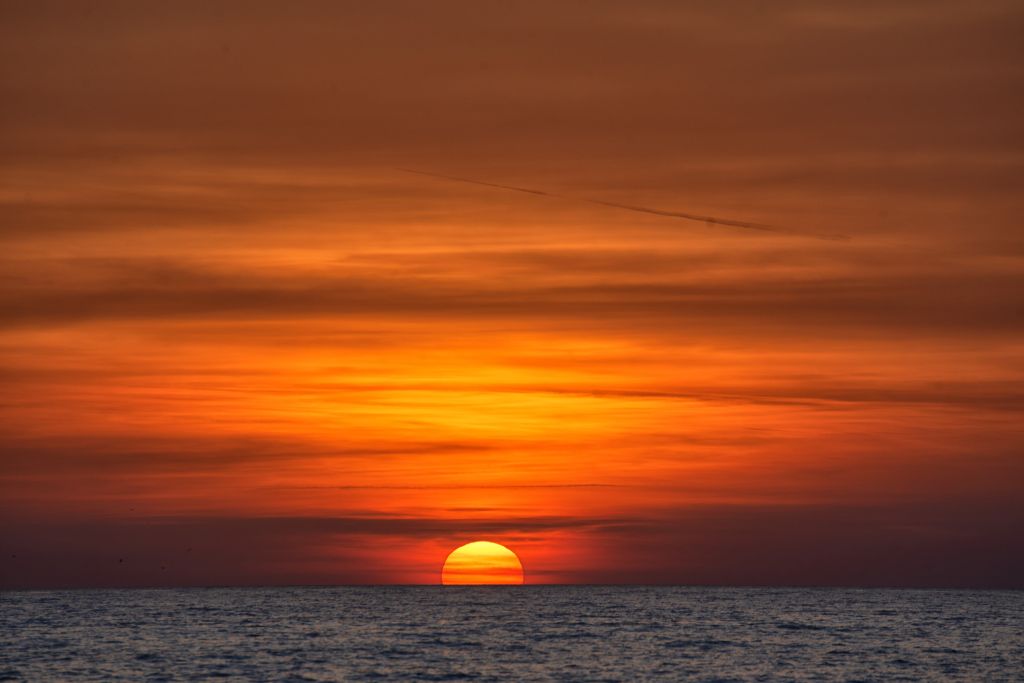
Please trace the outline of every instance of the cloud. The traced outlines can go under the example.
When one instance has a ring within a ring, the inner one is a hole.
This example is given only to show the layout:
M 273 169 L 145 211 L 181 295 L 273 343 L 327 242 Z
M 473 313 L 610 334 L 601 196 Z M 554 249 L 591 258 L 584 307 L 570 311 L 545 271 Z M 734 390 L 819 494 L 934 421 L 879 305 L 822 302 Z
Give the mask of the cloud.
M 334 462 L 368 462 L 411 457 L 463 456 L 488 452 L 493 446 L 483 442 L 374 440 L 364 439 L 361 443 L 346 445 L 335 443 L 326 444 L 310 438 L 284 438 L 263 434 L 248 436 L 196 434 L 174 435 L 170 431 L 130 435 L 108 434 L 76 434 L 38 438 L 9 436 L 1 449 L 0 482 L 10 486 L 39 480 L 104 479 L 115 477 L 122 481 L 167 475 L 199 477 L 215 474 L 235 476 L 240 472 L 276 467 L 293 467 L 317 458 Z
M 3 587 L 127 585 L 211 585 L 232 576 L 231 583 L 293 583 L 336 582 L 375 583 L 393 576 L 380 557 L 370 563 L 361 551 L 371 548 L 414 547 L 418 540 L 437 539 L 455 545 L 459 539 L 485 536 L 511 538 L 556 533 L 608 556 L 594 566 L 548 564 L 523 557 L 536 578 L 577 582 L 713 584 L 718 585 L 822 585 L 1020 588 L 1024 556 L 1013 541 L 1024 516 L 1024 507 L 1007 501 L 950 500 L 939 503 L 901 503 L 889 505 L 700 505 L 659 511 L 642 516 L 576 517 L 547 516 L 476 519 L 471 517 L 421 518 L 396 516 L 194 517 L 143 518 L 127 521 L 79 521 L 5 528 L 2 539 L 8 554 L 1 561 Z
M 625 558 L 619 580 L 660 583 L 690 583 L 724 585 L 813 585 L 1020 588 L 1024 555 L 1011 540 L 1015 529 L 1024 519 L 1024 506 L 1006 499 L 986 500 L 948 499 L 940 501 L 865 505 L 766 505 L 692 506 L 664 512 L 610 545 L 617 557 Z M 592 580 L 610 579 L 615 574 L 599 570 Z
M 620 186 L 633 174 L 672 179 L 678 160 L 791 156 L 809 159 L 875 151 L 892 160 L 927 150 L 996 152 L 1016 139 L 1019 101 L 1014 92 L 1020 8 L 1016 3 L 943 3 L 939 8 L 908 2 L 870 8 L 854 1 L 821 5 L 795 2 L 763 8 L 746 3 L 698 6 L 645 2 L 625 10 L 613 3 L 592 3 L 583 15 L 574 7 L 527 1 L 498 11 L 463 2 L 443 2 L 427 8 L 406 2 L 381 2 L 372 9 L 309 3 L 285 8 L 271 2 L 212 7 L 186 2 L 156 11 L 115 3 L 46 3 L 8 7 L 3 29 L 5 126 L 10 155 L 29 167 L 46 158 L 78 159 L 186 156 L 195 159 L 358 167 L 378 163 L 484 169 L 487 177 L 536 177 L 539 166 L 556 176 L 598 177 Z M 875 183 L 881 192 L 906 174 L 883 163 Z M 956 190 L 960 177 L 932 183 L 930 190 Z
M 846 404 L 935 405 L 953 407 L 1014 411 L 1024 409 L 1024 392 L 1020 392 L 1016 381 L 976 381 L 924 383 L 895 386 L 890 382 L 880 385 L 845 385 L 831 377 L 823 376 L 814 381 L 808 378 L 798 385 L 788 385 L 774 381 L 770 386 L 748 387 L 719 385 L 672 390 L 633 390 L 536 387 L 516 389 L 520 391 L 550 392 L 599 397 L 663 400 L 706 401 L 824 406 L 829 405 L 839 408 Z
M 477 490 L 500 489 L 561 489 L 584 488 L 616 488 L 622 486 L 617 484 L 599 483 L 570 483 L 548 484 L 541 483 L 519 484 L 508 483 L 510 484 L 469 484 L 447 485 L 348 485 L 309 487 L 303 488 L 313 488 L 337 490 Z
M 770 232 L 807 236 L 834 241 L 844 241 L 850 238 L 846 235 L 811 232 L 782 227 L 710 216 L 642 207 L 592 199 L 581 199 L 543 191 L 449 176 L 436 173 L 407 169 L 397 169 L 406 172 L 459 182 L 469 183 L 541 196 L 581 201 L 604 206 L 660 216 L 698 222 L 711 226 L 723 226 Z
M 398 315 L 413 319 L 486 319 L 581 320 L 611 327 L 626 324 L 665 330 L 692 325 L 719 327 L 755 327 L 763 334 L 787 336 L 841 334 L 849 328 L 886 334 L 895 329 L 952 334 L 969 327 L 973 333 L 1008 332 L 1020 328 L 1018 291 L 1024 288 L 1021 272 L 980 268 L 941 273 L 882 273 L 857 279 L 845 275 L 827 276 L 736 274 L 710 282 L 697 280 L 633 282 L 611 263 L 604 277 L 574 284 L 493 282 L 436 275 L 362 273 L 333 275 L 283 271 L 276 277 L 259 270 L 235 272 L 186 261 L 166 263 L 126 260 L 98 280 L 15 284 L 0 299 L 0 319 L 7 327 L 70 324 L 103 320 L 159 320 L 336 319 Z M 574 256 L 565 254 L 567 265 Z
M 45 523 L 27 521 L 0 532 L 0 542 L 6 553 L 0 560 L 0 585 L 4 588 L 163 585 L 246 585 L 330 583 L 387 583 L 402 575 L 402 569 L 382 564 L 380 557 L 366 552 L 416 548 L 420 541 L 440 539 L 456 547 L 459 539 L 483 536 L 541 534 L 554 531 L 619 528 L 619 519 L 543 516 L 476 519 L 461 517 L 431 518 L 368 516 L 148 517 Z M 425 575 L 432 577 L 439 570 L 442 557 L 431 559 Z M 405 554 L 400 565 L 423 565 L 423 559 Z

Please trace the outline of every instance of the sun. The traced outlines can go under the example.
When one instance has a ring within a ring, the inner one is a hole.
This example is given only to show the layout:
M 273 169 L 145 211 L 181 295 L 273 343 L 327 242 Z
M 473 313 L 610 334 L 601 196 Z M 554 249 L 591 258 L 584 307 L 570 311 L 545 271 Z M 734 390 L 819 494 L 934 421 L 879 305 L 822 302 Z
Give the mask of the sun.
M 442 569 L 441 582 L 445 585 L 484 585 L 489 584 L 518 585 L 524 583 L 524 574 L 522 564 L 515 553 L 503 545 L 486 541 L 476 541 L 458 547 L 449 554 Z

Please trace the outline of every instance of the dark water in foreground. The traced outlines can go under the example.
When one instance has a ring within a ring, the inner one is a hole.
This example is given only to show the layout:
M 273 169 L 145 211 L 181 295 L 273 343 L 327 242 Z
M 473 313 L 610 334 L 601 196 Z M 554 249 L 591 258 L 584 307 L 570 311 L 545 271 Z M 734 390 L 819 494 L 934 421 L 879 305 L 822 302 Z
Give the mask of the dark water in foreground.
M 1024 680 L 1024 592 L 606 587 L 419 587 L 130 590 L 7 593 L 0 595 L 0 680 L 176 680 L 210 678 L 245 680 L 681 680 Z

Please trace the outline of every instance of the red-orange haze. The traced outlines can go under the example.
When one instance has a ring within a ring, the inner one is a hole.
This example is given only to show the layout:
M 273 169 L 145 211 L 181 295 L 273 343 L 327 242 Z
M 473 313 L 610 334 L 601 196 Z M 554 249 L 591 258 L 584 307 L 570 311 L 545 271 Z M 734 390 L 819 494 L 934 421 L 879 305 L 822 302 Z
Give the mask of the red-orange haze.
M 472 539 L 514 547 L 532 583 L 589 582 L 955 586 L 1024 586 L 1024 421 L 1024 236 L 1024 100 L 1020 2 L 613 2 L 1 2 L 0 7 L 0 275 L 0 587 L 436 582 L 447 554 Z M 599 201 L 851 236 L 845 242 L 719 225 L 401 172 L 404 167 Z

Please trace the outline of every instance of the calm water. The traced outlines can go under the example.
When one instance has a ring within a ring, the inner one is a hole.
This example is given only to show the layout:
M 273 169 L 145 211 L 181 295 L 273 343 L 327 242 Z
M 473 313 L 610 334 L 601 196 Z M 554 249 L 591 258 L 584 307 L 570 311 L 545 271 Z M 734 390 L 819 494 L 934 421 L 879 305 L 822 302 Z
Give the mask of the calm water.
M 470 588 L 417 587 L 130 590 L 7 593 L 0 595 L 0 680 L 176 680 L 206 678 L 272 680 L 682 680 L 1024 680 L 1024 592 L 603 587 L 546 587 Z

